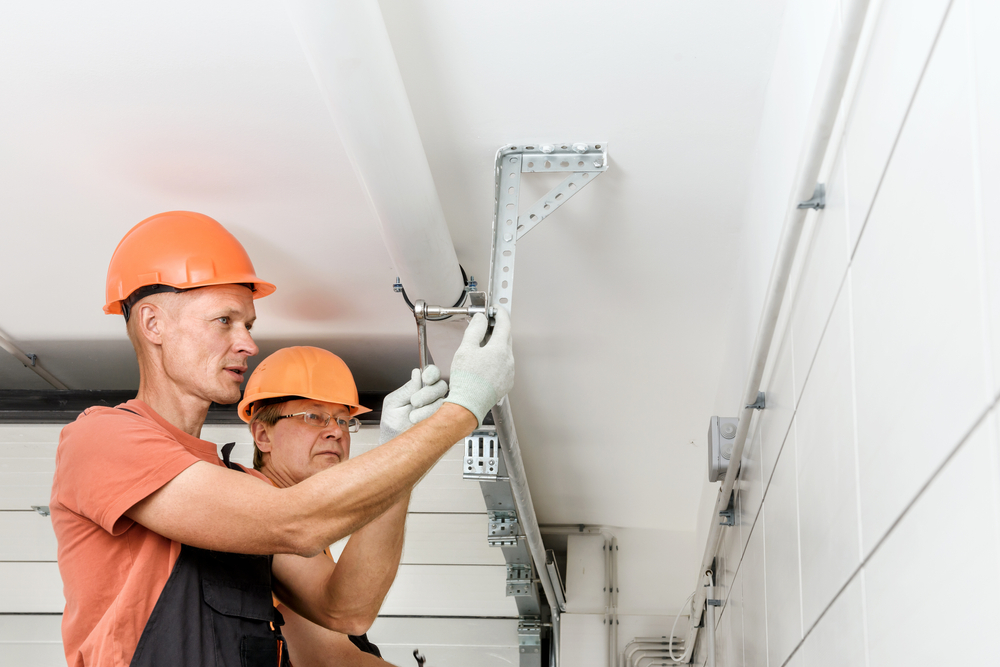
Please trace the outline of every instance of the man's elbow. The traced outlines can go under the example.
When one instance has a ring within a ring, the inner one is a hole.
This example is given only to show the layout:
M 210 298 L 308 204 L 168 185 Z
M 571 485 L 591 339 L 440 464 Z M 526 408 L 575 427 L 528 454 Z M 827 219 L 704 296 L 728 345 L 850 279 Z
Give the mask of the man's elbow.
M 374 613 L 360 612 L 354 612 L 346 614 L 334 616 L 326 616 L 322 625 L 328 629 L 343 634 L 357 636 L 364 634 L 371 628 L 377 616 L 377 609 Z
M 284 526 L 279 537 L 280 549 L 274 553 L 288 553 L 307 558 L 313 557 L 321 553 L 333 543 L 341 538 L 337 536 L 327 536 L 313 524 L 305 522 L 295 522 Z

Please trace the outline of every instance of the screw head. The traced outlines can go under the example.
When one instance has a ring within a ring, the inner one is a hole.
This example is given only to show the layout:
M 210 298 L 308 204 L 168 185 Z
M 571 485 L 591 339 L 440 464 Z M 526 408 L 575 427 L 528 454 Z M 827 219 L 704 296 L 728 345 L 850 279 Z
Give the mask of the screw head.
M 554 145 L 549 144 L 545 144 L 540 147 L 540 148 L 542 152 L 548 154 L 553 152 L 555 147 L 554 146 Z
M 574 143 L 573 146 L 573 150 L 578 153 L 585 153 L 589 149 L 589 145 L 585 143 Z

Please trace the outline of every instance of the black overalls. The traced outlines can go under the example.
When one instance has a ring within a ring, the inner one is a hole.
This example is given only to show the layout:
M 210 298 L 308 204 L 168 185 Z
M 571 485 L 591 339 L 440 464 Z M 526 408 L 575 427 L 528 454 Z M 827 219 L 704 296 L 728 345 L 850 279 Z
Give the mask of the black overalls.
M 130 665 L 136 667 L 290 667 L 287 648 L 279 629 L 284 620 L 273 604 L 271 590 L 271 556 L 256 556 L 210 551 L 182 544 L 180 555 L 141 635 Z M 232 469 L 243 470 L 229 461 L 230 445 L 223 449 L 225 464 Z

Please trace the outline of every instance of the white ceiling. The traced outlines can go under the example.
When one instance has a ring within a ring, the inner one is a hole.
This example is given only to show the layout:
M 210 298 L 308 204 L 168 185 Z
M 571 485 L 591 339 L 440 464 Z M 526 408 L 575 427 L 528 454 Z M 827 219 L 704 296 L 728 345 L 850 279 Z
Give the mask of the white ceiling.
M 705 472 L 704 434 L 716 391 L 740 248 L 741 210 L 784 2 L 572 1 L 473 3 L 463 0 L 381 0 L 382 11 L 461 263 L 485 283 L 489 261 L 494 152 L 501 144 L 544 141 L 608 141 L 612 168 L 519 243 L 514 331 L 518 374 L 512 402 L 539 520 L 692 531 Z M 0 12 L 0 281 L 0 330 L 73 389 L 117 389 L 137 386 L 137 375 L 121 318 L 102 315 L 106 265 L 120 237 L 136 222 L 158 211 L 197 210 L 221 220 L 246 246 L 261 276 L 279 286 L 276 294 L 259 302 L 256 335 L 265 353 L 289 343 L 319 343 L 346 357 L 364 390 L 393 389 L 417 357 L 412 317 L 391 288 L 396 271 L 280 2 L 198 2 L 5 3 Z M 35 375 L 6 356 L 0 359 L 0 388 L 44 388 Z M 455 326 L 437 325 L 430 332 L 438 360 L 450 358 Z M 549 187 L 524 179 L 521 200 L 528 205 Z

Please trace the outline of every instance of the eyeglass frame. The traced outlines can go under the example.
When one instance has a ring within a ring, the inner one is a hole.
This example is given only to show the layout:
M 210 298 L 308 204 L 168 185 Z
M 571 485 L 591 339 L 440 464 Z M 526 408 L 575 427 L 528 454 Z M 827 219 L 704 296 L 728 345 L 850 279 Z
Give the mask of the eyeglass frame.
M 347 420 L 329 414 L 316 411 L 306 411 L 285 415 L 278 416 L 277 420 L 302 416 L 305 424 L 319 428 L 325 428 L 329 426 L 332 421 L 336 420 L 337 425 L 344 431 L 348 433 L 356 433 L 360 430 L 361 422 L 357 418 L 353 417 Z M 310 424 L 305 415 L 325 415 L 326 421 L 324 425 Z

